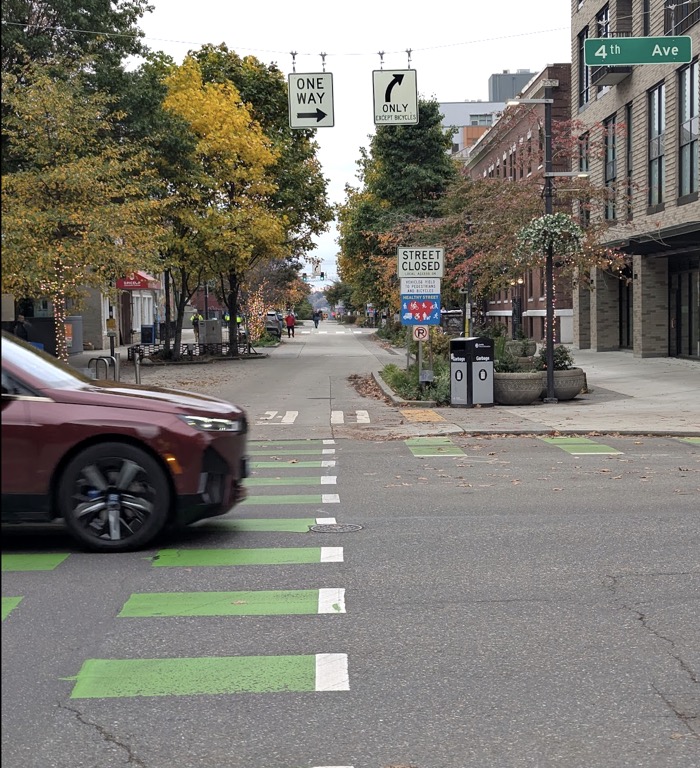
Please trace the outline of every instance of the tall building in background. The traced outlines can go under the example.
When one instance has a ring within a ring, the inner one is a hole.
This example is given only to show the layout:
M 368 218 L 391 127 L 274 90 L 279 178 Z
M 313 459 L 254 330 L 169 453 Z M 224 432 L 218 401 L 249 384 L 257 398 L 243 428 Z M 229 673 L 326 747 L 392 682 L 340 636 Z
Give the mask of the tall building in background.
M 504 70 L 500 73 L 490 75 L 488 86 L 489 101 L 494 102 L 505 102 L 516 97 L 527 85 L 535 74 L 529 70 L 519 69 L 512 73 L 508 70 Z

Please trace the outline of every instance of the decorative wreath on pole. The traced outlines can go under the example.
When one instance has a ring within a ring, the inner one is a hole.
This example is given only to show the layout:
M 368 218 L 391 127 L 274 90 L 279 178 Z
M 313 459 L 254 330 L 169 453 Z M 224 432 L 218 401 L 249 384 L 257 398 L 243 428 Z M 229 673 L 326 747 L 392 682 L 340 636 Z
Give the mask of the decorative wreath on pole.
M 550 247 L 557 257 L 572 255 L 582 250 L 584 237 L 584 231 L 573 219 L 569 214 L 561 213 L 547 214 L 533 220 L 527 225 L 520 229 L 517 235 L 517 252 L 524 259 L 534 256 L 538 257 L 547 252 Z

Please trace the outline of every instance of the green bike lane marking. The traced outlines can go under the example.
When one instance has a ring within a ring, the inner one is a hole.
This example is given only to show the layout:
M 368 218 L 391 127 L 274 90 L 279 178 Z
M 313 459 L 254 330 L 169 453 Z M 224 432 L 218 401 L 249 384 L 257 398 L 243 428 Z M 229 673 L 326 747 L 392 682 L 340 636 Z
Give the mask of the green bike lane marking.
M 343 547 L 280 547 L 278 548 L 229 549 L 201 549 L 197 550 L 167 549 L 159 550 L 152 562 L 153 567 L 196 567 L 262 565 L 286 565 L 334 562 L 343 562 Z
M 299 615 L 345 613 L 345 590 L 337 587 L 305 590 L 270 590 L 223 592 L 149 593 L 135 593 L 130 596 L 118 616 L 133 618 L 204 616 Z
M 688 443 L 692 445 L 700 445 L 700 437 L 682 437 L 677 439 L 681 440 L 680 441 Z
M 337 485 L 337 476 L 329 475 L 324 476 L 306 477 L 289 477 L 285 478 L 279 477 L 247 477 L 242 484 L 246 487 L 281 486 L 316 485 Z
M 243 693 L 337 691 L 349 691 L 347 654 L 323 654 L 287 656 L 254 656 L 136 659 L 87 659 L 75 677 L 64 678 L 75 682 L 70 699 L 101 698 L 125 698 L 151 696 L 217 695 Z
M 271 469 L 269 468 L 279 469 L 283 467 L 291 469 L 304 468 L 324 468 L 335 467 L 336 463 L 335 460 L 307 461 L 285 460 L 287 461 L 253 461 L 249 462 L 249 466 L 254 469 Z
M 335 454 L 335 448 L 323 448 L 321 449 L 305 449 L 287 450 L 283 449 L 263 450 L 252 450 L 247 452 L 249 456 L 270 456 L 271 454 L 287 456 L 306 455 L 331 455 Z
M 262 440 L 248 441 L 248 447 L 255 447 L 285 446 L 290 445 L 305 445 L 309 446 L 318 445 L 335 445 L 336 443 L 334 439 L 305 439 L 289 440 L 281 439 L 279 440 Z
M 19 604 L 22 601 L 23 597 L 2 597 L 2 620 L 4 621 L 7 617 Z
M 311 504 L 324 504 L 339 503 L 340 499 L 338 494 L 319 494 L 277 495 L 261 494 L 263 495 L 250 495 L 238 506 L 267 505 Z
M 36 554 L 2 554 L 1 559 L 1 568 L 2 572 L 50 571 L 58 567 L 64 560 L 68 558 L 70 553 L 40 553 Z
M 603 444 L 599 444 L 587 438 L 579 437 L 539 437 L 542 441 L 556 446 L 568 453 L 572 455 L 621 455 L 622 452 L 609 446 Z
M 453 444 L 449 437 L 429 437 L 427 438 L 411 438 L 404 441 L 414 457 L 455 456 L 466 456 L 465 452 L 457 446 Z
M 336 517 L 320 518 L 247 518 L 223 520 L 212 520 L 204 522 L 196 527 L 200 529 L 213 530 L 228 530 L 238 532 L 283 532 L 308 533 L 311 525 L 336 524 Z

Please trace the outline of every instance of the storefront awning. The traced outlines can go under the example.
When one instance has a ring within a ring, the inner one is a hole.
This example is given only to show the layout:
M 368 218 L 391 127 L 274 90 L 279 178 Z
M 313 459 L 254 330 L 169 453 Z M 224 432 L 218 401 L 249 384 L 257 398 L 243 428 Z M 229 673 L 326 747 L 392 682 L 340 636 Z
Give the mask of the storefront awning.
M 129 272 L 126 277 L 116 280 L 116 287 L 121 290 L 158 290 L 162 287 L 160 281 L 156 279 L 152 276 L 142 271 Z

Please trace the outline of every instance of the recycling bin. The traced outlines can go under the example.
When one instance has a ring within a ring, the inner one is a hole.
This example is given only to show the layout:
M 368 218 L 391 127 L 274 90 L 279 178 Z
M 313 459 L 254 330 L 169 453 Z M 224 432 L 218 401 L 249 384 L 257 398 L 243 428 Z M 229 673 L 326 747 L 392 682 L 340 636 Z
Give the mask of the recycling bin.
M 458 337 L 450 340 L 451 405 L 464 407 L 485 406 L 490 406 L 494 405 L 493 385 L 494 363 L 494 344 L 493 339 L 486 337 Z

